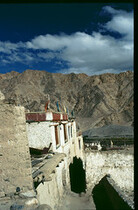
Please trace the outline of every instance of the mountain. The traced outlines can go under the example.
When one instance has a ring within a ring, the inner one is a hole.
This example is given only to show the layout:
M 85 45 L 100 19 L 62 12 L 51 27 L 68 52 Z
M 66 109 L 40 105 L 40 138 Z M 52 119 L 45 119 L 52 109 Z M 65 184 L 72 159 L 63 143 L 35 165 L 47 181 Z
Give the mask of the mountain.
M 31 111 L 43 111 L 46 103 L 48 99 L 48 93 L 50 97 L 50 109 L 57 111 L 56 102 L 58 101 L 60 110 L 64 112 L 64 106 L 70 110 L 74 109 L 74 113 L 77 121 L 82 130 L 88 130 L 95 127 L 100 127 L 111 124 L 122 125 L 128 126 L 133 125 L 133 104 L 134 106 L 133 97 L 133 72 L 129 71 L 118 74 L 114 74 L 108 73 L 100 75 L 89 76 L 85 74 L 76 74 L 72 73 L 70 74 L 50 73 L 45 71 L 33 70 L 27 70 L 22 73 L 15 72 L 13 71 L 9 73 L 4 74 L 0 74 L 0 90 L 5 96 L 6 100 L 14 99 L 16 103 L 22 105 L 27 109 Z
M 83 132 L 83 135 L 86 136 L 91 137 L 89 138 L 94 137 L 102 138 L 105 137 L 122 137 L 131 136 L 131 138 L 134 134 L 134 130 L 132 126 L 128 126 L 116 125 L 104 125 L 106 126 L 95 128 L 93 128 L 89 130 Z
M 78 117 L 78 121 L 82 122 L 81 124 L 85 131 L 90 128 L 97 127 L 101 127 L 105 125 L 115 124 L 118 125 L 133 125 L 133 108 L 134 104 L 133 99 L 133 73 L 129 71 L 118 74 L 105 74 L 97 76 L 91 76 L 87 82 L 83 87 L 83 91 L 79 91 L 78 96 L 78 100 L 75 106 L 75 110 Z M 91 120 L 88 119 L 91 118 Z M 90 124 L 90 126 L 87 125 Z

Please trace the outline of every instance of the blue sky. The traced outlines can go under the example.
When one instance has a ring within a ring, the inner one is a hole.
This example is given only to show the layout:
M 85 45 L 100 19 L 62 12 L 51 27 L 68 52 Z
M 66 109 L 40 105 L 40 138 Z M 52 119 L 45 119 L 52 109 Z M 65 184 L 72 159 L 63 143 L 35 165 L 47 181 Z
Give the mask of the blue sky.
M 109 72 L 112 73 L 117 73 L 129 70 L 133 70 L 133 4 L 127 3 L 104 3 L 70 4 L 50 4 L 47 3 L 43 4 L 0 4 L 0 73 L 4 73 L 12 71 L 22 72 L 27 69 L 41 70 L 45 70 L 49 72 L 70 73 L 85 73 L 89 75 L 100 74 Z

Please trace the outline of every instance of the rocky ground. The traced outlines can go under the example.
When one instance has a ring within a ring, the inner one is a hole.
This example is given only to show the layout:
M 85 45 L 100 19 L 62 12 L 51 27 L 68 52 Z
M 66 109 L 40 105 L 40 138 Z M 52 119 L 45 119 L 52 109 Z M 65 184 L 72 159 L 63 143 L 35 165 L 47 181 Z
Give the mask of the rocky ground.
M 52 210 L 52 209 L 49 205 L 45 204 L 39 205 L 37 199 L 35 198 L 26 199 L 22 199 L 18 197 L 13 197 L 15 198 L 6 198 L 0 199 L 0 210 Z
M 65 196 L 63 197 L 61 202 L 57 208 L 57 209 L 54 210 L 96 210 L 95 204 L 94 203 L 91 196 L 91 198 L 90 198 L 84 193 L 81 194 L 81 195 L 71 192 L 65 192 L 67 193 L 63 195 Z
M 61 202 L 60 202 L 58 207 L 55 207 L 55 210 L 96 210 L 95 205 L 92 200 L 92 197 L 90 201 L 89 199 L 85 194 L 81 194 L 81 195 L 71 192 L 66 192 L 63 197 Z M 33 204 L 35 205 L 25 205 L 25 203 L 24 199 L 15 198 L 11 200 L 7 198 L 0 201 L 0 210 L 52 210 L 51 207 L 45 204 L 41 205 Z

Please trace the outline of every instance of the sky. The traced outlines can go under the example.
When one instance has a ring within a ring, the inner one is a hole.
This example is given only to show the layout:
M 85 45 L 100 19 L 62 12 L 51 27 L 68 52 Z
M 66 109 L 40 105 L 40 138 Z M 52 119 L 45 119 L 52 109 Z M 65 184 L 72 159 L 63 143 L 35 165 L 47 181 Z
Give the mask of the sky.
M 107 72 L 112 73 L 118 73 L 129 70 L 133 70 L 133 14 L 133 3 L 127 3 L 65 3 L 54 3 L 50 4 L 46 3 L 42 4 L 0 4 L 0 73 L 6 73 L 12 71 L 22 72 L 28 69 L 39 70 L 43 70 L 54 73 L 63 73 L 67 74 L 72 73 L 84 73 L 88 75 L 102 74 Z

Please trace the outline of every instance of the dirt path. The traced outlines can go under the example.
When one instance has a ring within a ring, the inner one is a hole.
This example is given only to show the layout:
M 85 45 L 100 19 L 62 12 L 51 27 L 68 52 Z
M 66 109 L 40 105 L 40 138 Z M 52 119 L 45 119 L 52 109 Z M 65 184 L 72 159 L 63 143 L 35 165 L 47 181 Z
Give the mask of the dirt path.
M 72 192 L 67 192 L 62 199 L 62 200 L 57 209 L 55 210 L 96 210 L 95 205 L 90 197 L 90 199 L 85 195 L 87 194 L 81 194 L 81 196 L 78 196 L 80 195 Z

